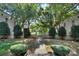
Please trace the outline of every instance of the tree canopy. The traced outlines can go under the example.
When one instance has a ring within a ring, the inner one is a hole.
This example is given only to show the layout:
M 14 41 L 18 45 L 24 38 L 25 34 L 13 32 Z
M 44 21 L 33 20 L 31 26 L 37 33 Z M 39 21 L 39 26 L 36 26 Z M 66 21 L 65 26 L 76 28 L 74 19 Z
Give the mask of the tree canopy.
M 9 3 L 11 4 L 0 4 L 0 10 L 4 12 L 5 9 L 7 13 L 8 12 L 9 12 L 11 16 L 11 20 L 12 19 L 23 28 L 23 27 L 26 21 L 28 24 L 28 28 L 29 26 L 30 30 L 35 32 L 38 31 L 36 32 L 46 33 L 50 27 L 54 27 L 58 25 L 63 21 L 66 20 L 66 19 L 78 14 L 79 11 L 77 7 L 79 6 L 79 4 L 72 3 L 74 4 L 70 3 L 72 4 L 65 3 L 61 4 L 56 3 L 54 4 L 55 3 L 48 4 L 50 3 L 44 4 L 40 4 L 42 3 L 37 4 L 33 3 L 35 4 L 31 3 L 26 3 L 28 4 L 24 3 L 17 3 L 13 4 Z

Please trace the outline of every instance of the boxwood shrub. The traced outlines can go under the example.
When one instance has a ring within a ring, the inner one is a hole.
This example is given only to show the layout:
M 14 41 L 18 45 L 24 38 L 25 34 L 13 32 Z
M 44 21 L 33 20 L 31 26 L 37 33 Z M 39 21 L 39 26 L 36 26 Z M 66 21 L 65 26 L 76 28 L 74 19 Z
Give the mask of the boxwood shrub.
M 14 44 L 16 45 L 12 45 L 10 48 L 11 53 L 16 56 L 24 56 L 28 49 L 28 46 L 24 44 Z
M 71 37 L 75 38 L 79 38 L 79 26 L 72 26 L 71 29 Z
M 56 31 L 54 27 L 50 27 L 52 28 L 49 28 L 49 36 L 52 36 L 50 37 L 55 38 L 56 32 Z
M 29 28 L 24 28 L 24 38 L 27 38 L 31 36 L 31 34 Z
M 58 32 L 58 36 L 62 38 L 63 40 L 66 35 L 66 30 L 63 26 L 59 28 Z
M 0 22 L 0 34 L 1 38 L 8 38 L 8 37 L 10 34 L 10 29 L 7 23 L 8 22 Z
M 65 56 L 69 54 L 70 52 L 70 48 L 66 46 L 62 45 L 53 45 L 51 46 L 54 51 L 54 54 L 58 56 Z
M 19 25 L 15 25 L 14 28 L 14 37 L 16 38 L 20 38 L 21 34 L 22 36 L 22 31 L 20 26 Z

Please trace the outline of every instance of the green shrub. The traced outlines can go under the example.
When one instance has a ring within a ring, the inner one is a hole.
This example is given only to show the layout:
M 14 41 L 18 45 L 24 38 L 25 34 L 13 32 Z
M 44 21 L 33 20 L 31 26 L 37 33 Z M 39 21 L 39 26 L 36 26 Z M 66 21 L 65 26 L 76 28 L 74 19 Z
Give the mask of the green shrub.
M 10 34 L 10 29 L 7 23 L 5 22 L 0 22 L 0 37 L 1 35 L 4 39 L 4 37 L 9 38 L 7 36 L 11 35 Z
M 66 46 L 62 45 L 52 45 L 52 49 L 54 50 L 54 54 L 60 56 L 65 56 L 69 54 L 70 52 L 70 48 Z
M 28 46 L 24 44 L 15 44 L 17 45 L 12 45 L 10 48 L 10 50 L 12 54 L 17 56 L 21 56 L 25 55 L 26 51 L 27 53 Z
M 55 28 L 53 27 L 52 26 L 49 30 L 49 36 L 52 36 L 50 37 L 55 38 L 56 32 Z
M 14 28 L 14 36 L 15 38 L 19 38 L 22 34 L 22 31 L 20 26 L 19 25 L 15 25 Z
M 72 26 L 71 29 L 71 36 L 74 38 L 79 38 L 79 26 Z
M 29 28 L 24 28 L 24 38 L 27 38 L 31 36 L 31 34 Z
M 58 36 L 62 37 L 62 38 L 66 36 L 66 30 L 63 26 L 59 28 L 58 32 Z

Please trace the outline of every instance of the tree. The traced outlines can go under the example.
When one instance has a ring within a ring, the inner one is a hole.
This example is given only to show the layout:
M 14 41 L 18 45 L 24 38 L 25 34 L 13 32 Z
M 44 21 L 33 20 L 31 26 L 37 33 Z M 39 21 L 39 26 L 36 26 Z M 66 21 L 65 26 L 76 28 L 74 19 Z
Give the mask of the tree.
M 77 4 L 66 4 L 68 3 L 60 4 L 48 4 L 46 5 L 48 6 L 44 7 L 45 6 L 41 7 L 42 4 L 27 4 L 23 3 L 23 4 L 18 3 L 16 4 L 2 4 L 0 5 L 0 9 L 3 10 L 7 9 L 11 10 L 12 14 L 11 15 L 11 20 L 13 18 L 15 22 L 19 24 L 22 28 L 23 30 L 24 23 L 27 22 L 29 28 L 31 28 L 30 26 L 33 21 L 35 21 L 36 25 L 39 26 L 37 24 L 41 25 L 40 26 L 40 28 L 49 29 L 50 27 L 54 27 L 58 25 L 62 22 L 68 18 L 78 14 L 79 11 L 75 8 L 79 5 Z M 30 29 L 32 30 L 34 28 Z M 43 30 L 42 31 L 43 33 Z
M 33 20 L 35 20 L 37 9 L 37 4 L 23 4 L 17 3 L 19 4 L 7 4 L 3 5 L 7 7 L 5 8 L 4 6 L 4 9 L 8 8 L 6 9 L 12 10 L 11 19 L 13 19 L 15 22 L 15 24 L 19 24 L 19 27 L 20 25 L 23 30 L 24 26 L 26 22 L 28 24 L 28 28 L 27 28 L 29 32 L 30 32 L 29 28 L 32 21 Z M 2 7 L 2 9 L 3 9 L 3 8 Z M 25 32 L 24 31 L 24 33 L 25 33 Z
M 53 22 L 54 26 L 61 24 L 60 23 L 68 18 L 78 14 L 76 11 L 76 6 L 77 8 L 78 4 L 70 4 L 64 3 L 66 4 L 49 4 L 49 7 L 46 9 L 50 10 L 49 13 L 50 11 L 53 15 Z
M 36 15 L 36 5 L 35 4 L 16 4 L 16 8 L 15 8 L 15 11 L 14 14 L 16 17 L 15 18 L 17 18 L 17 22 L 21 25 L 22 28 L 24 25 L 25 22 L 28 24 L 28 28 L 26 28 L 26 30 L 25 30 L 25 28 L 24 28 L 24 38 L 26 35 L 25 34 L 26 32 L 29 32 L 30 33 L 30 30 L 29 31 L 30 24 L 32 19 L 33 20 L 35 18 L 35 15 Z M 18 18 L 19 18 L 19 19 Z M 27 31 L 26 31 L 27 30 Z
M 73 16 L 78 14 L 78 12 L 76 8 L 78 5 L 79 4 L 68 4 L 64 3 L 66 4 L 48 4 L 48 5 L 45 9 L 41 7 L 40 8 L 38 13 L 39 17 L 38 22 L 42 24 L 44 26 L 40 26 L 43 28 L 45 27 L 48 28 L 55 27 L 68 18 L 72 17 Z

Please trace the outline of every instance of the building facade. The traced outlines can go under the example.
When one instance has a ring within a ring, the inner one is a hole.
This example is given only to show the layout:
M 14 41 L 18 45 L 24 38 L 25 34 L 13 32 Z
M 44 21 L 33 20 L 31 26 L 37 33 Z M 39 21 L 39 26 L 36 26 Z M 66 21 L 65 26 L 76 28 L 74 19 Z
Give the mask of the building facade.
M 67 32 L 67 36 L 70 36 L 71 34 L 71 28 L 74 24 L 75 26 L 78 25 L 79 27 L 79 13 L 78 15 L 71 17 L 62 22 L 61 22 L 59 26 L 57 26 L 57 28 L 61 26 L 64 26 Z

